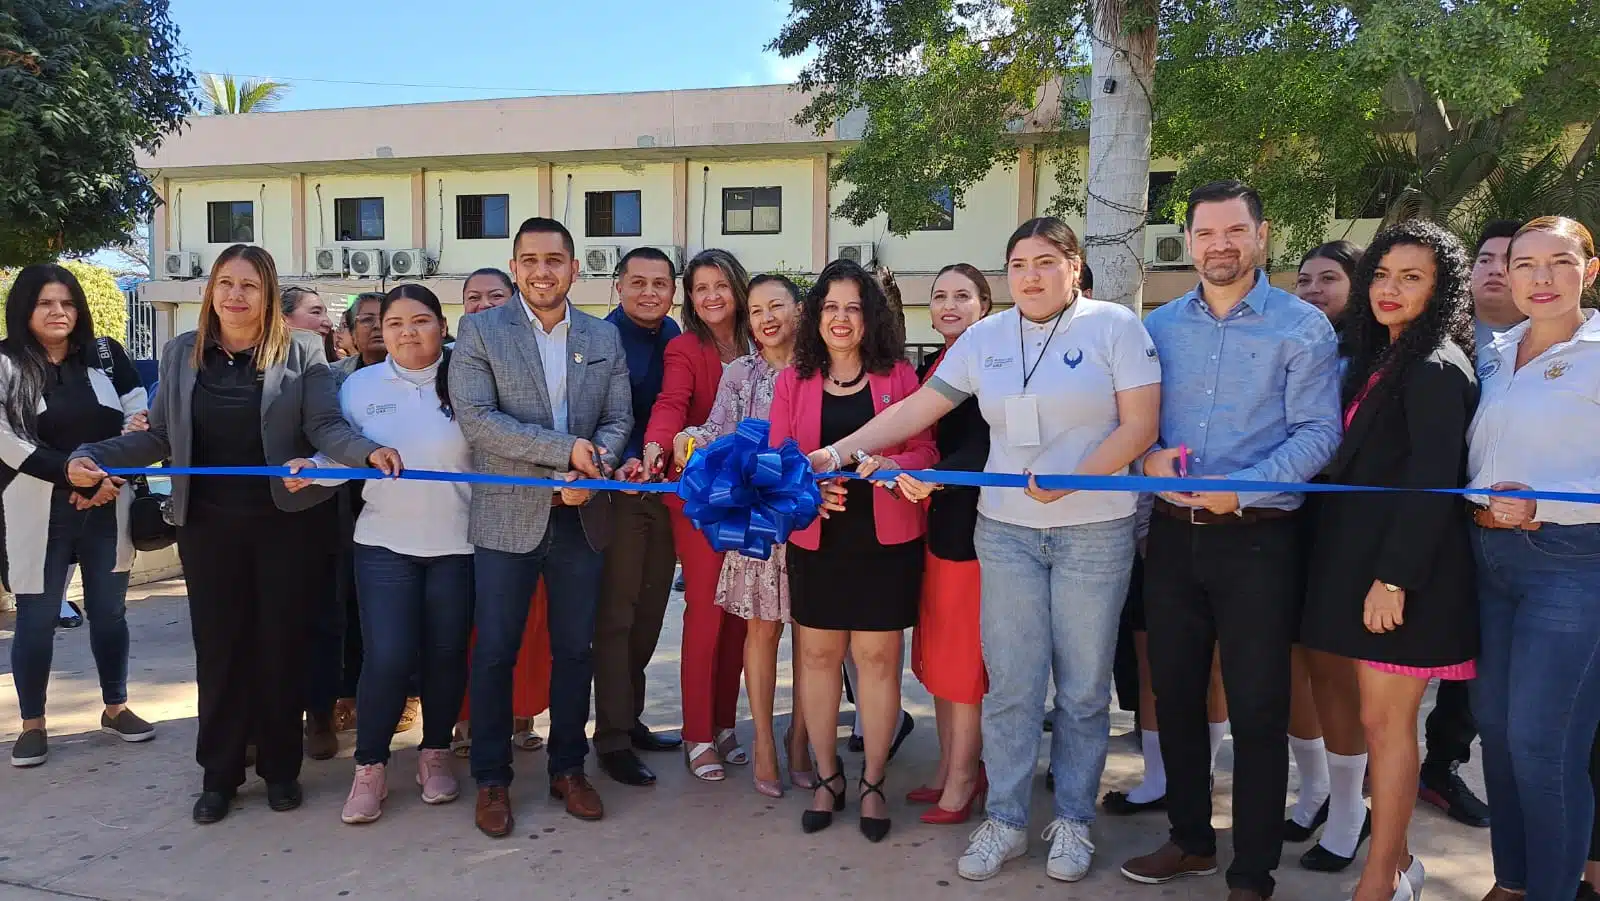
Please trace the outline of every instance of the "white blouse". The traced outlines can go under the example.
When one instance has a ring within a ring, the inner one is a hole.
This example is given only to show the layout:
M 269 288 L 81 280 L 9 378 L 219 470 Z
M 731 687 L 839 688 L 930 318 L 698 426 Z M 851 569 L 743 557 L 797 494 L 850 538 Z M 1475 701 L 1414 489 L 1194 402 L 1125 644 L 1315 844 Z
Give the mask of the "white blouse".
M 1570 341 L 1555 345 L 1517 370 L 1515 364 L 1519 343 L 1530 327 L 1526 321 L 1497 337 L 1480 351 L 1478 365 L 1481 399 L 1469 431 L 1469 488 L 1485 488 L 1504 481 L 1525 484 L 1536 490 L 1600 493 L 1600 314 L 1588 310 L 1588 318 Z M 1600 524 L 1600 504 L 1539 500 L 1535 519 L 1552 525 Z M 1472 496 L 1476 503 L 1487 504 L 1487 496 Z

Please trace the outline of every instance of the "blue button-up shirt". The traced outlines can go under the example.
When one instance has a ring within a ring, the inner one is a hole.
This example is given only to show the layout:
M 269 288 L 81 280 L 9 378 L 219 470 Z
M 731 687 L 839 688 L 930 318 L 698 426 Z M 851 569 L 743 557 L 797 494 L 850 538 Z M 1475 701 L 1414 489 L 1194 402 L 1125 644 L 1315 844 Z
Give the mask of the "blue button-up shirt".
M 1305 483 L 1333 458 L 1341 438 L 1337 341 L 1332 327 L 1320 310 L 1269 284 L 1265 271 L 1258 271 L 1254 288 L 1220 320 L 1202 299 L 1200 287 L 1149 314 L 1144 323 L 1156 346 L 1162 366 L 1161 446 L 1172 449 L 1185 444 L 1191 449 L 1189 475 Z M 1240 507 L 1298 508 L 1303 495 L 1288 493 L 1239 493 Z
M 642 458 L 643 438 L 654 403 L 661 390 L 664 376 L 664 350 L 667 342 L 681 333 L 678 324 L 670 317 L 665 317 L 656 329 L 650 330 L 640 326 L 627 316 L 620 305 L 604 318 L 616 326 L 620 334 L 630 376 L 634 426 L 620 459 Z

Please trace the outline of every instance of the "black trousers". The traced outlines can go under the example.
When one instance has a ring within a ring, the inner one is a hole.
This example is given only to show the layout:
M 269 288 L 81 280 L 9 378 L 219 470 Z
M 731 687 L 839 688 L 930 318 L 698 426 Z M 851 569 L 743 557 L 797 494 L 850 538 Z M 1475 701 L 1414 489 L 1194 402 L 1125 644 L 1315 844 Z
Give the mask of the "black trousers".
M 1302 579 L 1299 529 L 1294 516 L 1245 524 L 1194 525 L 1156 512 L 1150 529 L 1144 576 L 1149 649 L 1162 752 L 1168 777 L 1167 796 L 1172 841 L 1190 855 L 1216 855 L 1216 835 L 1211 823 L 1209 728 L 1206 701 L 1214 642 L 1219 646 L 1234 745 L 1234 858 L 1227 871 L 1227 885 L 1271 896 L 1282 847 L 1282 824 L 1288 774 L 1287 731 L 1288 724 L 1290 649 L 1298 630 Z
M 254 515 L 190 505 L 186 524 L 178 530 L 178 546 L 187 584 L 199 696 L 196 759 L 204 771 L 204 790 L 231 792 L 245 781 L 245 745 L 253 739 L 257 746 L 256 771 L 269 784 L 297 780 L 302 766 L 301 726 L 308 631 L 319 568 L 298 563 L 324 551 L 334 512 L 328 503 L 308 511 L 291 514 L 274 509 Z
M 667 507 L 657 494 L 628 495 L 617 493 L 612 498 L 613 534 L 605 553 L 593 647 L 595 727 L 593 746 L 600 755 L 629 748 L 631 730 L 638 726 L 645 706 L 645 671 L 657 647 L 670 594 L 676 562 L 672 526 Z
M 1425 721 L 1425 752 L 1423 768 L 1447 769 L 1453 765 L 1464 764 L 1470 760 L 1472 743 L 1477 735 L 1476 723 L 1470 704 L 1469 682 L 1440 680 L 1436 689 L 1435 706 Z

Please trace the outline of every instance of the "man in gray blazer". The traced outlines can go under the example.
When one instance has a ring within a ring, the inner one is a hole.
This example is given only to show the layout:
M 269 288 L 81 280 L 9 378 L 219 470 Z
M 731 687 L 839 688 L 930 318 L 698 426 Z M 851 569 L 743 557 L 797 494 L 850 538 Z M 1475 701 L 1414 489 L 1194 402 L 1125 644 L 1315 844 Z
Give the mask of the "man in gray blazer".
M 470 691 L 473 774 L 479 787 L 475 818 L 478 829 L 495 838 L 509 834 L 514 824 L 507 787 L 511 781 L 512 679 L 532 595 L 542 574 L 549 595 L 548 621 L 552 657 L 549 756 L 550 791 L 576 818 L 592 820 L 603 817 L 602 800 L 584 773 L 592 675 L 591 653 L 602 570 L 602 550 L 610 534 L 608 494 L 505 485 L 476 485 L 473 491 L 469 536 L 475 548 L 477 641 L 473 655 Z M 520 296 L 501 307 L 462 318 L 450 369 L 450 391 L 457 418 L 471 447 L 476 472 L 548 478 L 599 478 L 616 466 L 633 425 L 631 390 L 625 356 L 616 327 L 573 308 L 567 295 L 578 270 L 573 239 L 562 223 L 544 217 L 526 220 L 514 238 L 512 268 Z

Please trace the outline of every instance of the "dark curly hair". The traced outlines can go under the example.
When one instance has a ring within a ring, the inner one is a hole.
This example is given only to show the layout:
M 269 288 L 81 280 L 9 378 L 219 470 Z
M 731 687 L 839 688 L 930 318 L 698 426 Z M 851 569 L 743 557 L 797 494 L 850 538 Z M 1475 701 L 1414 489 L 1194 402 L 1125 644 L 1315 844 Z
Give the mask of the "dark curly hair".
M 809 378 L 816 374 L 828 375 L 830 358 L 821 334 L 823 304 L 832 283 L 843 281 L 854 282 L 861 296 L 864 331 L 859 351 L 866 371 L 877 374 L 887 374 L 904 356 L 904 342 L 897 335 L 895 318 L 880 283 L 858 263 L 840 259 L 827 264 L 804 299 L 792 361 L 798 377 Z
M 1343 318 L 1344 336 L 1350 350 L 1350 360 L 1341 392 L 1345 405 L 1359 394 L 1375 370 L 1384 372 L 1374 390 L 1398 391 L 1410 366 L 1428 357 L 1448 340 L 1456 343 L 1471 361 L 1475 356 L 1473 308 L 1470 296 L 1470 264 L 1467 250 L 1455 235 L 1438 224 L 1424 220 L 1408 220 L 1381 231 L 1367 247 L 1352 279 L 1351 300 Z M 1369 295 L 1376 271 L 1392 248 L 1408 245 L 1431 249 L 1436 268 L 1433 292 L 1420 316 L 1405 329 L 1398 342 L 1391 343 L 1388 328 L 1376 320 Z

